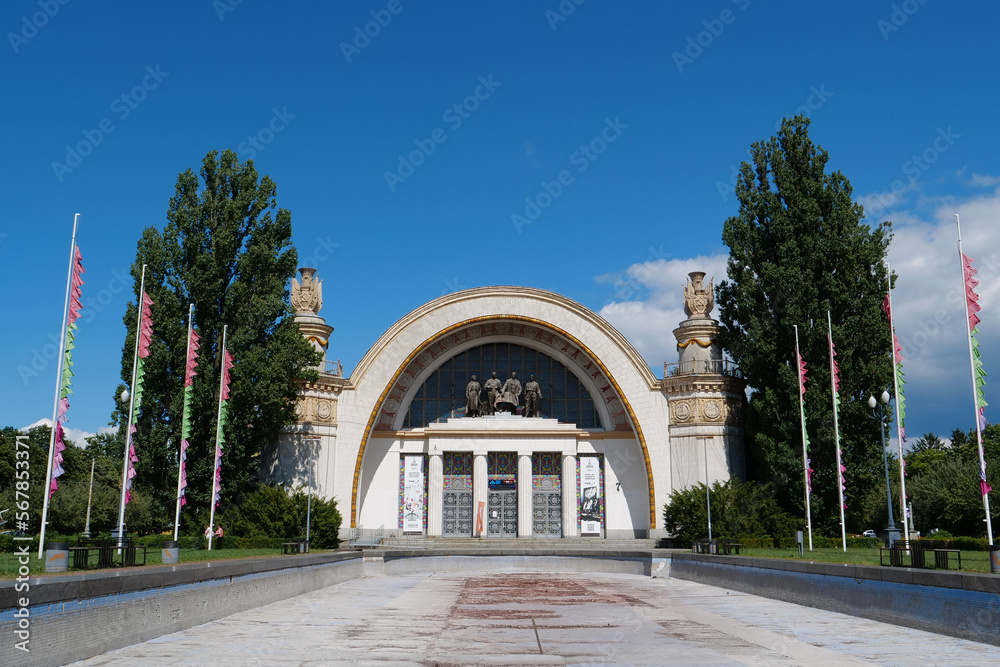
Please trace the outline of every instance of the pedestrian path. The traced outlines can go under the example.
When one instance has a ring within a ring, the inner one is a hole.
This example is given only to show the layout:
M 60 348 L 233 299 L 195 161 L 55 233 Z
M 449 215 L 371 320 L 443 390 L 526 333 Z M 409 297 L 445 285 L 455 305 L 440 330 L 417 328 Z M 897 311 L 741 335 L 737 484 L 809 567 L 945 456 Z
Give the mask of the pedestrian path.
M 688 581 L 608 574 L 499 574 L 465 575 L 447 574 L 409 577 L 394 576 L 354 580 L 83 661 L 75 665 L 258 665 L 573 665 L 582 664 L 827 665 L 883 664 L 888 665 L 994 665 L 1000 648 L 725 590 Z

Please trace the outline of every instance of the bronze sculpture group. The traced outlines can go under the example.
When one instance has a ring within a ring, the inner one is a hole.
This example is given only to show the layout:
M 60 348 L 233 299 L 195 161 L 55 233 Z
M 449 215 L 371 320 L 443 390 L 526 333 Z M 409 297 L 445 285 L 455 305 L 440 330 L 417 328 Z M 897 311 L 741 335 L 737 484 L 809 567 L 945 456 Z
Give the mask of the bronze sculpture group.
M 466 387 L 466 417 L 475 417 L 495 414 L 499 412 L 508 412 L 516 414 L 522 392 L 521 382 L 516 378 L 516 372 L 511 372 L 511 376 L 502 385 L 494 371 L 491 377 L 481 387 L 474 374 Z M 523 417 L 540 417 L 541 387 L 532 374 L 523 389 L 525 397 Z M 484 389 L 487 397 L 482 401 L 481 394 Z

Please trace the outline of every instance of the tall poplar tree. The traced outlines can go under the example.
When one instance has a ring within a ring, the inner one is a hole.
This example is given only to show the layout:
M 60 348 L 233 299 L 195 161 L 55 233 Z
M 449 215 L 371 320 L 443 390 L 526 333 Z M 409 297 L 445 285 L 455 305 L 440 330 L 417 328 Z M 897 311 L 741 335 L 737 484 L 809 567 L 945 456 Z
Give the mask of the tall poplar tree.
M 163 231 L 151 226 L 143 231 L 132 270 L 136 300 L 129 304 L 124 318 L 127 334 L 122 353 L 122 379 L 126 386 L 131 382 L 138 298 L 142 265 L 146 264 L 146 291 L 152 299 L 153 337 L 150 356 L 145 360 L 145 380 L 136 433 L 138 456 L 136 487 L 151 495 L 164 528 L 173 518 L 184 389 L 188 307 L 193 302 L 195 323 L 201 337 L 200 357 L 194 382 L 192 433 L 187 458 L 188 483 L 186 512 L 208 509 L 213 467 L 223 325 L 228 325 L 227 347 L 235 358 L 223 461 L 223 501 L 237 498 L 254 486 L 259 477 L 259 453 L 275 441 L 281 427 L 295 421 L 295 393 L 300 379 L 314 379 L 319 355 L 299 333 L 289 302 L 289 282 L 297 268 L 297 253 L 291 242 L 291 213 L 275 206 L 276 185 L 266 176 L 259 178 L 252 161 L 240 162 L 235 152 L 228 150 L 219 155 L 215 150 L 205 155 L 199 176 L 191 170 L 179 174 Z M 128 405 L 119 404 L 111 419 L 119 426 L 118 445 L 123 447 Z
M 869 395 L 892 389 L 889 334 L 881 304 L 887 288 L 884 258 L 891 236 L 891 222 L 865 222 L 863 207 L 852 199 L 852 186 L 841 172 L 826 173 L 829 154 L 809 139 L 807 117 L 785 119 L 776 137 L 752 144 L 751 161 L 742 163 L 736 186 L 740 213 L 724 222 L 723 240 L 730 249 L 728 279 L 717 287 L 723 343 L 740 367 L 752 389 L 747 412 L 747 439 L 751 477 L 773 484 L 780 505 L 799 516 L 804 516 L 802 457 L 793 325 L 798 325 L 802 354 L 810 368 L 805 401 L 813 475 L 812 513 L 814 524 L 829 534 L 839 534 L 839 519 L 826 313 L 830 310 L 841 381 L 840 436 L 846 475 L 847 530 L 870 528 L 861 524 L 867 490 L 884 479 L 879 431 L 866 402 Z

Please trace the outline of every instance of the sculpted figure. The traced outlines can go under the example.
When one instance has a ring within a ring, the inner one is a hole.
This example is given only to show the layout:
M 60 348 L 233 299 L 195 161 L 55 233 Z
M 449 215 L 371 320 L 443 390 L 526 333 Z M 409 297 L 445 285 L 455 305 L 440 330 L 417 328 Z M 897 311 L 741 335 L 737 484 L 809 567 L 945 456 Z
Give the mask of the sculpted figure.
M 491 415 L 495 413 L 495 403 L 501 392 L 501 382 L 496 376 L 495 370 L 491 377 L 485 381 L 484 388 L 487 392 L 486 402 L 483 406 L 483 414 L 487 414 Z
M 501 396 L 497 399 L 497 403 L 505 403 L 511 405 L 511 412 L 515 414 L 520 402 L 520 395 L 522 391 L 522 386 L 519 380 L 516 379 L 516 372 L 511 371 L 511 378 L 506 380 L 501 391 Z
M 710 280 L 707 288 L 703 287 L 704 272 L 691 272 L 687 283 L 683 286 L 684 300 L 684 309 L 689 318 L 706 318 L 714 307 L 714 280 Z
M 301 283 L 293 277 L 291 282 L 290 297 L 290 302 L 296 309 L 296 313 L 307 314 L 317 314 L 322 306 L 322 281 L 314 278 L 316 272 L 314 268 L 303 267 L 299 269 L 302 277 Z
M 529 417 L 540 417 L 540 402 L 542 395 L 540 385 L 534 380 L 534 375 L 530 375 L 529 380 L 524 387 L 525 399 L 525 405 L 524 416 Z
M 480 416 L 480 400 L 481 386 L 476 380 L 476 376 L 472 375 L 469 383 L 467 384 L 465 392 L 467 401 L 466 404 L 466 417 L 476 417 Z

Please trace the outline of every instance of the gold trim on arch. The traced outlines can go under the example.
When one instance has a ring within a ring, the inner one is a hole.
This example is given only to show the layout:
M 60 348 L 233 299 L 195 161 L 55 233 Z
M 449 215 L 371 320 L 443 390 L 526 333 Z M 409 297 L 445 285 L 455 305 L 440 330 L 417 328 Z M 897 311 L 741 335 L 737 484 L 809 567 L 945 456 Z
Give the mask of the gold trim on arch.
M 357 458 L 352 487 L 351 502 L 350 527 L 356 527 L 357 513 L 357 496 L 363 459 L 367 443 L 371 439 L 374 424 L 379 415 L 384 401 L 402 373 L 415 357 L 437 339 L 461 328 L 477 323 L 501 320 L 529 323 L 548 329 L 569 340 L 587 354 L 594 361 L 609 380 L 626 409 L 639 442 L 647 472 L 649 503 L 650 530 L 656 529 L 656 511 L 653 474 L 650 459 L 643 432 L 629 401 L 613 376 L 601 360 L 584 344 L 574 336 L 550 323 L 538 319 L 515 315 L 490 315 L 465 320 L 451 325 L 432 335 L 415 348 L 402 362 L 376 402 L 366 426 Z

